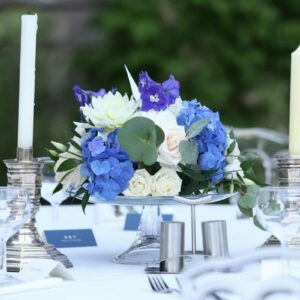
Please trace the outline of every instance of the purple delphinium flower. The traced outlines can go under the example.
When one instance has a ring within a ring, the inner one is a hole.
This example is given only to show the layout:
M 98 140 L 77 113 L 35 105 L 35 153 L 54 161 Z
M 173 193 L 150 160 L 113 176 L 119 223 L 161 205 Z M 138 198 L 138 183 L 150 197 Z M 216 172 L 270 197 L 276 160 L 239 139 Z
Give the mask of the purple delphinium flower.
M 80 106 L 85 106 L 86 104 L 90 104 L 92 96 L 93 97 L 102 97 L 107 94 L 105 89 L 101 89 L 97 92 L 86 90 L 81 89 L 78 85 L 76 85 L 73 87 L 73 91 L 75 95 L 76 100 L 79 102 Z
M 104 130 L 93 128 L 89 131 L 87 139 L 82 142 L 82 155 L 84 163 L 82 164 L 81 171 L 82 175 L 88 177 L 89 182 L 84 186 L 88 190 L 89 194 L 97 198 L 107 200 L 111 200 L 122 192 L 128 188 L 130 179 L 133 177 L 134 172 L 133 165 L 127 154 L 120 147 L 117 137 L 117 129 L 108 135 L 106 141 L 102 137 L 99 133 Z
M 142 108 L 141 106 L 142 111 L 148 111 L 152 109 L 157 111 L 164 110 L 170 105 L 174 103 L 179 96 L 179 92 L 180 86 L 179 82 L 175 79 L 173 75 L 170 75 L 169 79 L 160 84 L 152 80 L 149 76 L 147 72 L 144 71 L 139 74 L 139 91 L 141 95 L 142 103 Z
M 92 97 L 104 97 L 107 93 L 105 89 L 101 88 L 100 90 L 96 92 L 88 90 L 84 90 L 82 89 L 77 85 L 76 84 L 73 88 L 73 91 L 75 95 L 76 100 L 79 102 L 80 106 L 85 106 L 86 104 L 90 104 L 91 102 Z M 117 91 L 117 88 L 113 87 L 111 90 L 111 91 L 114 95 Z
M 205 119 L 206 118 L 210 120 L 204 129 L 195 137 L 193 139 L 197 144 L 199 152 L 199 156 L 198 163 L 201 169 L 205 171 L 215 171 L 211 176 L 211 181 L 216 182 L 222 179 L 224 175 L 225 159 L 225 155 L 227 144 L 227 135 L 224 127 L 219 118 L 219 114 L 212 111 L 208 108 L 200 105 L 200 104 L 196 99 L 191 101 L 182 101 L 182 108 L 177 119 L 178 124 L 184 126 L 186 130 L 188 129 L 191 124 L 201 119 Z

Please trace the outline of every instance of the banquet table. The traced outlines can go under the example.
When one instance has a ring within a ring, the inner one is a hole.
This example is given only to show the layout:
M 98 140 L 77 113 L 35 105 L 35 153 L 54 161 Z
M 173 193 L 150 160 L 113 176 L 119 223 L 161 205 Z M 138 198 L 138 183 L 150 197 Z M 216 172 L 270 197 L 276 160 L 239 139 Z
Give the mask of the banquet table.
M 139 300 L 156 299 L 179 299 L 177 294 L 162 294 L 154 293 L 151 289 L 144 271 L 145 266 L 139 265 L 125 265 L 113 263 L 111 258 L 127 249 L 136 236 L 136 232 L 123 230 L 127 208 L 121 207 L 122 215 L 117 218 L 114 214 L 112 206 L 105 204 L 88 205 L 84 215 L 79 205 L 62 205 L 60 209 L 60 218 L 59 229 L 72 229 L 93 228 L 98 247 L 62 248 L 58 249 L 69 257 L 75 267 L 67 270 L 74 277 L 75 281 L 64 281 L 51 288 L 23 293 L 1 296 L 1 299 L 13 300 L 17 299 L 28 300 L 41 299 L 45 300 L 64 299 L 116 300 L 121 299 Z M 269 234 L 255 227 L 251 219 L 236 219 L 237 208 L 232 205 L 218 205 L 205 205 L 197 207 L 197 248 L 202 249 L 201 230 L 200 221 L 213 220 L 226 220 L 230 255 L 235 256 L 253 251 L 257 247 L 262 244 Z M 162 213 L 172 213 L 174 220 L 185 222 L 186 244 L 186 250 L 190 249 L 191 245 L 190 234 L 190 209 L 185 206 L 162 206 Z M 50 206 L 43 206 L 37 214 L 37 227 L 41 233 L 46 229 L 53 229 Z M 175 276 L 170 274 L 164 277 L 171 287 L 176 287 Z M 194 259 L 186 267 L 203 262 Z M 135 208 L 140 211 L 140 206 Z

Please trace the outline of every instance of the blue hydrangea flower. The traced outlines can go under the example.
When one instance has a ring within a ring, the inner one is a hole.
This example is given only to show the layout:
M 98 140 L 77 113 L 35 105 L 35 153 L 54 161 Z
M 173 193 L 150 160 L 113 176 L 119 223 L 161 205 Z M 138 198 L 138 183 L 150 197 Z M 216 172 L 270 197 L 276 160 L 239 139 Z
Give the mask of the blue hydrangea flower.
M 134 173 L 133 164 L 126 153 L 121 148 L 117 138 L 117 129 L 109 134 L 105 141 L 100 134 L 104 129 L 91 128 L 87 137 L 82 143 L 82 156 L 84 162 L 81 167 L 81 171 L 82 175 L 88 177 L 89 181 L 85 187 L 90 194 L 100 199 L 111 200 L 123 191 L 128 188 L 130 179 L 132 178 Z
M 169 79 L 160 84 L 152 80 L 149 76 L 147 72 L 141 72 L 139 76 L 139 91 L 141 95 L 142 104 L 141 111 L 148 111 L 152 109 L 157 111 L 164 110 L 170 105 L 174 103 L 179 96 L 179 92 L 180 86 L 179 82 L 175 79 L 173 75 L 170 75 Z
M 205 171 L 209 171 L 214 170 L 214 172 L 211 176 L 211 180 L 214 182 L 221 180 L 223 178 L 225 163 L 225 153 L 227 145 L 227 135 L 224 127 L 219 118 L 219 114 L 212 111 L 208 108 L 200 105 L 200 104 L 196 99 L 191 101 L 182 101 L 182 108 L 177 118 L 178 124 L 184 126 L 186 130 L 188 129 L 191 124 L 201 119 L 206 118 L 210 120 L 206 127 L 195 137 L 193 139 L 198 146 L 199 154 L 198 162 L 201 169 Z

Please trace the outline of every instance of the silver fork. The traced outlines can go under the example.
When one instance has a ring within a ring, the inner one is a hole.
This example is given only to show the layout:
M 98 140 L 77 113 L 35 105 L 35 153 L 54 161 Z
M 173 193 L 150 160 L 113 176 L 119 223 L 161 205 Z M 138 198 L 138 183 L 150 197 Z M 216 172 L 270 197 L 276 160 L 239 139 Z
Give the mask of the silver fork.
M 176 293 L 180 294 L 181 292 L 181 284 L 177 276 L 175 279 L 179 288 L 179 289 L 174 288 L 170 288 L 161 275 L 156 275 L 149 276 L 148 274 L 148 279 L 151 287 L 154 292 L 163 293 Z M 212 293 L 211 296 L 216 300 L 226 300 L 217 294 L 216 293 Z
M 162 277 L 163 276 L 157 275 L 159 276 L 151 275 L 153 276 L 148 276 L 148 279 L 151 287 L 154 292 L 165 293 L 180 293 L 180 290 L 175 288 L 170 288 L 167 283 L 166 283 Z

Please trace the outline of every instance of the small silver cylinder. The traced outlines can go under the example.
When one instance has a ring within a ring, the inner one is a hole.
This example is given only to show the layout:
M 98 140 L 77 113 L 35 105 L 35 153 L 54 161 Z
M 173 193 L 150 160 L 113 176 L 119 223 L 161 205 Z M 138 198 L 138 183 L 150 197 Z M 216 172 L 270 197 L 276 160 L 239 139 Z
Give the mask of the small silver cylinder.
M 184 253 L 184 235 L 185 237 L 184 228 L 184 222 L 161 222 L 161 232 L 160 255 L 160 271 L 162 272 L 175 273 L 179 273 L 183 269 L 184 261 L 183 257 Z
M 216 257 L 224 256 L 228 256 L 229 251 L 228 250 L 228 243 L 227 236 L 226 221 L 222 220 L 213 220 L 215 221 L 210 221 L 202 222 L 202 233 L 203 247 L 204 255 Z

